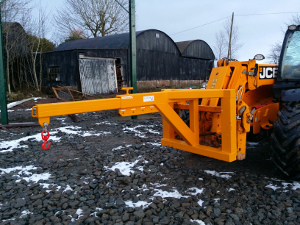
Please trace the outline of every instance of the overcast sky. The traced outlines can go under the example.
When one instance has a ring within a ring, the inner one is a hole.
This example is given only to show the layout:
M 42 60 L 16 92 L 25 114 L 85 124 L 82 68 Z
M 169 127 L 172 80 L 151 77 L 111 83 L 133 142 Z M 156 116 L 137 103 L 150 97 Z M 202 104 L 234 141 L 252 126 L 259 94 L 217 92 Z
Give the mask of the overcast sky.
M 206 42 L 213 48 L 215 44 L 215 36 L 219 29 L 222 29 L 227 18 L 231 18 L 232 12 L 235 14 L 234 23 L 239 27 L 239 42 L 243 45 L 238 52 L 238 60 L 248 60 L 258 53 L 268 55 L 273 44 L 282 40 L 286 26 L 292 19 L 292 15 L 300 14 L 300 0 L 253 0 L 249 1 L 235 0 L 223 1 L 225 0 L 136 0 L 136 17 L 137 31 L 148 29 L 157 29 L 163 31 L 175 41 L 182 41 L 200 39 Z M 53 0 L 49 1 L 43 0 L 34 0 L 39 4 L 46 5 L 48 10 L 55 12 L 55 7 L 64 7 L 64 0 Z

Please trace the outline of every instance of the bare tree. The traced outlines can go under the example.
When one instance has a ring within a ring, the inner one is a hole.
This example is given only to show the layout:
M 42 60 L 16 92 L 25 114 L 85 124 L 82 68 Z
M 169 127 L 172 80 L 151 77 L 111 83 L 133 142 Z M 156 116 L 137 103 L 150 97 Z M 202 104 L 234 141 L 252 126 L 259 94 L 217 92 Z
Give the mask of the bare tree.
M 43 44 L 47 41 L 45 38 L 46 33 L 48 25 L 47 20 L 48 22 L 48 14 L 47 14 L 45 9 L 41 7 L 40 6 L 39 11 L 38 17 L 36 20 L 32 20 L 31 22 L 31 26 L 29 26 L 33 29 L 28 30 L 29 36 L 28 34 L 27 40 L 28 52 L 29 50 L 28 58 L 29 72 L 31 75 L 34 86 L 34 87 L 37 91 L 41 91 L 42 83 L 42 52 L 44 51 L 45 45 Z M 39 71 L 37 71 L 37 65 L 39 65 Z
M 63 9 L 58 9 L 55 19 L 58 29 L 65 37 L 65 40 L 69 36 L 70 32 L 74 31 L 79 29 L 83 31 L 85 37 L 90 37 L 107 36 L 105 35 L 120 33 L 128 30 L 128 14 L 116 1 L 112 0 L 66 0 L 66 5 Z M 128 8 L 128 0 L 118 0 L 124 7 Z
M 80 29 L 74 29 L 76 30 L 72 30 L 69 35 L 69 36 L 65 41 L 65 42 L 75 40 L 81 39 L 85 39 L 86 38 L 82 30 Z
M 11 62 L 12 58 L 17 54 L 11 54 L 12 50 L 16 51 L 16 46 L 18 45 L 20 46 L 21 35 L 25 34 L 22 32 L 17 32 L 13 31 L 17 26 L 15 22 L 19 22 L 24 15 L 28 15 L 30 10 L 30 6 L 31 0 L 8 0 L 3 2 L 1 6 L 1 10 L 2 20 L 4 23 L 3 29 L 4 39 L 4 46 L 6 57 L 6 73 L 8 92 L 11 93 L 12 72 L 10 71 L 11 67 Z
M 267 57 L 270 63 L 278 64 L 279 62 L 280 54 L 281 52 L 283 37 L 282 40 L 279 41 L 273 45 L 272 46 L 270 50 L 270 52 Z M 285 24 L 287 28 L 288 25 L 300 25 L 300 15 L 298 14 L 295 15 L 294 14 L 290 20 L 290 22 Z M 283 34 L 283 36 L 286 30 L 287 29 L 284 29 Z
M 273 45 L 269 54 L 267 57 L 268 60 L 269 58 L 270 63 L 278 64 L 279 62 L 280 54 L 281 52 L 282 42 L 278 42 Z
M 294 24 L 295 25 L 300 25 L 300 15 L 298 14 L 294 15 L 293 15 L 291 20 L 291 24 L 288 25 Z
M 226 41 L 225 41 L 226 39 L 224 34 L 225 33 L 221 31 L 215 34 L 217 35 L 215 36 L 216 40 L 215 51 L 217 54 L 217 58 L 220 59 L 224 57 L 225 57 L 226 53 L 225 50 L 226 52 Z
M 216 33 L 215 40 L 216 38 L 216 43 L 214 47 L 215 52 L 219 59 L 226 57 L 232 58 L 236 58 L 238 50 L 243 46 L 239 42 L 239 33 L 238 35 L 239 30 L 237 25 L 233 24 L 231 42 L 231 48 L 229 52 L 231 52 L 231 56 L 228 56 L 228 52 L 230 36 L 231 28 L 231 19 L 228 19 L 223 25 L 222 29 Z

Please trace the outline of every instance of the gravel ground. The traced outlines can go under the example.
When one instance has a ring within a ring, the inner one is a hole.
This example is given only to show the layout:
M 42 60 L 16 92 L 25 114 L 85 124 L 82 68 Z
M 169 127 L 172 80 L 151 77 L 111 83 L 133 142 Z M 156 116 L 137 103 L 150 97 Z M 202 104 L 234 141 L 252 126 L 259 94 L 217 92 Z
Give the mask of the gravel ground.
M 173 224 L 300 224 L 300 182 L 286 181 L 274 168 L 269 155 L 267 142 L 255 143 L 251 142 L 247 143 L 247 158 L 243 161 L 228 163 L 159 145 L 162 129 L 160 116 L 156 114 L 133 120 L 119 117 L 116 111 L 105 111 L 78 115 L 81 121 L 74 124 L 68 116 L 52 118 L 49 129 L 52 142 L 50 150 L 46 151 L 41 149 L 42 141 L 40 137 L 41 127 L 16 128 L 5 130 L 0 128 L 0 224 Z M 19 108 L 9 112 L 10 122 L 33 121 L 28 110 Z

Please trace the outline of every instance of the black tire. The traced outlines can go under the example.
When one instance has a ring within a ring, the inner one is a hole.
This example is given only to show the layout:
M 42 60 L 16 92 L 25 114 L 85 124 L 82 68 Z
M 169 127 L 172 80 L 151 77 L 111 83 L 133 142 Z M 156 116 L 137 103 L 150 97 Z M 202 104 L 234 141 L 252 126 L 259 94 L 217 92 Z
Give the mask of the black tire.
M 180 113 L 180 117 L 186 124 L 188 127 L 190 124 L 189 110 L 181 110 Z
M 274 163 L 281 172 L 286 176 L 291 179 L 296 180 L 300 180 L 300 102 L 283 102 L 280 107 L 280 109 L 278 112 L 278 117 L 276 122 L 274 122 L 274 127 L 273 132 L 271 135 L 271 142 L 272 158 Z

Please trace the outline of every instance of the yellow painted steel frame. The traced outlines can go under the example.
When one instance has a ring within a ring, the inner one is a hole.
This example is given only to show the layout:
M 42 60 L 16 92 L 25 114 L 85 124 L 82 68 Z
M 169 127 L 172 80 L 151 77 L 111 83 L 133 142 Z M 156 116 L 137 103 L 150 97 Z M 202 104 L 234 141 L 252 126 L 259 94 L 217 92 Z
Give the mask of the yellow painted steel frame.
M 38 104 L 32 108 L 32 116 L 37 117 L 41 126 L 50 123 L 50 117 L 64 115 L 106 110 L 119 109 L 120 116 L 129 116 L 159 112 L 163 119 L 163 137 L 160 144 L 167 146 L 221 160 L 231 162 L 237 159 L 238 152 L 237 137 L 236 104 L 236 94 L 234 89 L 219 89 L 201 90 L 195 89 L 191 90 L 173 89 L 167 89 L 160 92 L 145 93 L 139 94 L 129 94 L 127 89 L 127 94 L 118 96 L 112 99 L 91 100 L 76 102 L 70 102 L 47 104 Z M 199 136 L 201 136 L 199 126 L 199 114 L 209 112 L 215 114 L 219 117 L 220 125 L 226 130 L 222 133 L 221 144 L 219 147 L 212 147 L 200 144 Z M 181 104 L 189 100 L 188 108 L 190 113 L 190 127 L 181 119 L 176 110 L 176 105 Z M 219 98 L 221 101 L 221 106 L 199 106 L 199 99 L 203 98 Z

